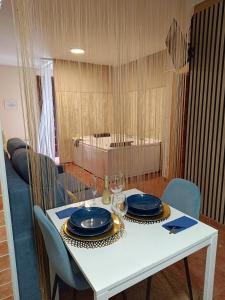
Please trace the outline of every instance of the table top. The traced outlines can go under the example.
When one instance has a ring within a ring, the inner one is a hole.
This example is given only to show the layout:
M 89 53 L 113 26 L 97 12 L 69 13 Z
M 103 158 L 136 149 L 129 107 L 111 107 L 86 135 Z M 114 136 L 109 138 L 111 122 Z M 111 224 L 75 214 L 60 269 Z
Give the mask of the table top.
M 162 262 L 180 254 L 185 251 L 209 239 L 217 233 L 217 230 L 199 221 L 198 224 L 176 234 L 169 234 L 169 231 L 163 228 L 162 224 L 177 218 L 185 214 L 171 207 L 171 214 L 169 218 L 161 223 L 149 224 L 139 224 L 130 222 L 125 220 L 126 235 L 111 245 L 100 248 L 89 249 L 76 247 L 66 243 L 67 248 L 90 284 L 96 293 L 102 293 L 131 278 L 144 271 L 154 267 Z M 63 209 L 63 207 L 59 207 L 47 211 L 47 215 L 59 231 L 66 219 L 59 219 L 55 213 Z M 103 205 L 100 197 L 95 200 L 97 205 L 110 210 L 110 205 Z M 124 192 L 127 196 L 142 192 L 136 189 L 132 189 Z M 92 200 L 87 200 L 86 203 L 91 204 Z M 77 204 L 72 204 L 65 207 L 75 206 Z

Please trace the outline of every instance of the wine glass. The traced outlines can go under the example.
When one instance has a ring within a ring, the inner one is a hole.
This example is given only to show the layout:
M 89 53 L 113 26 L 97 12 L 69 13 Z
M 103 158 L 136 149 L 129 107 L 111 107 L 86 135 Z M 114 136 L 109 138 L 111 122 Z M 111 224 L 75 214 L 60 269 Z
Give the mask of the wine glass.
M 128 209 L 127 199 L 125 194 L 121 193 L 118 193 L 113 196 L 112 207 L 113 212 L 120 218 L 122 225 L 124 228 L 124 223 L 123 218 L 126 214 Z
M 114 175 L 110 177 L 110 188 L 113 194 L 115 195 L 121 193 L 123 189 L 124 185 L 124 176 L 122 175 Z
M 95 204 L 95 200 L 97 192 L 97 177 L 93 175 L 91 177 L 90 183 L 89 185 L 93 195 L 93 204 Z

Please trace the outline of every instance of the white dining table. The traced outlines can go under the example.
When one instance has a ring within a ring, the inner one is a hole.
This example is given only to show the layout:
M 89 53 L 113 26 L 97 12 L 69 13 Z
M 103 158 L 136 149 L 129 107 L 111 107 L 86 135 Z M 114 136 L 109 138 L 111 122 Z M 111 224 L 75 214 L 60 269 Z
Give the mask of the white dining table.
M 171 207 L 171 214 L 169 218 L 161 223 L 147 224 L 141 224 L 130 222 L 125 219 L 125 234 L 118 240 L 112 244 L 101 248 L 79 248 L 70 244 L 65 241 L 65 245 L 92 288 L 94 292 L 94 296 L 96 300 L 106 300 L 113 296 L 171 265 L 205 247 L 207 247 L 207 252 L 205 272 L 203 300 L 211 300 L 213 296 L 214 279 L 218 231 L 215 229 L 199 221 L 196 225 L 175 234 L 169 234 L 169 231 L 162 227 L 164 223 L 185 215 L 185 214 Z M 47 215 L 59 232 L 66 219 L 59 219 L 56 212 L 68 207 L 79 205 L 78 203 L 47 210 Z M 95 206 L 105 207 L 106 209 L 111 210 L 110 205 L 103 205 L 100 197 L 95 199 Z M 136 189 L 131 189 L 124 192 L 127 196 L 142 192 Z M 88 207 L 92 204 L 93 200 L 84 201 Z

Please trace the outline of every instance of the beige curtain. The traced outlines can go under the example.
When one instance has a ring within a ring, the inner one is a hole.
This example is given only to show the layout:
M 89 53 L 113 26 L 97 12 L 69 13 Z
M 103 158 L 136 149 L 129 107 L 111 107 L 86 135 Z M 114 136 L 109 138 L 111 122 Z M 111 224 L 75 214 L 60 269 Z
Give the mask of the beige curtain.
M 37 150 L 38 132 L 39 119 L 37 115 L 37 91 L 35 75 L 40 73 L 41 61 L 45 58 L 53 60 L 56 96 L 57 124 L 60 156 L 61 162 L 68 162 L 72 160 L 73 147 L 72 142 L 73 137 L 78 138 L 100 132 L 109 132 L 115 134 L 114 141 L 124 141 L 125 137 L 131 135 L 136 141 L 138 146 L 145 144 L 145 138 L 161 139 L 162 165 L 163 175 L 175 176 L 180 174 L 180 165 L 181 161 L 180 148 L 182 144 L 183 113 L 185 89 L 185 78 L 179 74 L 179 68 L 186 63 L 188 34 L 190 22 L 191 6 L 191 0 L 78 0 L 12 0 L 13 9 L 18 41 L 18 56 L 21 69 L 21 79 L 23 90 L 24 111 L 27 124 L 27 137 L 33 150 Z M 48 179 L 51 184 L 51 165 L 47 171 L 43 173 L 43 165 L 34 154 L 31 158 L 31 173 L 34 198 L 32 202 L 46 209 L 54 206 L 54 193 L 48 197 L 44 197 L 43 188 L 43 182 Z M 45 269 L 43 245 L 39 245 L 39 260 L 41 264 L 42 299 L 48 298 L 48 286 L 45 279 L 47 273 Z M 128 163 L 138 165 L 140 158 L 143 164 L 148 161 L 150 157 L 143 157 L 144 147 L 136 147 L 137 151 L 132 154 Z M 114 157 L 119 165 L 123 166 L 126 156 L 127 147 L 119 147 L 118 156 Z M 70 49 L 76 47 L 86 49 L 85 56 L 74 56 L 70 53 Z M 146 176 L 142 174 L 137 180 L 143 180 Z
M 56 104 L 58 128 L 60 157 L 61 162 L 71 162 L 73 159 L 73 138 L 81 138 L 84 136 L 90 136 L 95 133 L 108 132 L 112 134 L 121 134 L 129 136 L 135 136 L 143 140 L 146 138 L 157 140 L 162 142 L 162 160 L 163 174 L 166 176 L 168 172 L 168 156 L 170 128 L 170 110 L 172 94 L 167 92 L 172 83 L 169 78 L 172 66 L 167 51 L 163 51 L 156 54 L 143 58 L 141 62 L 137 60 L 131 63 L 125 64 L 121 67 L 122 68 L 59 60 L 55 60 L 53 68 L 54 73 L 56 96 Z M 144 86 L 140 88 L 140 78 L 144 78 Z M 118 88 L 122 90 L 121 94 L 115 93 Z M 122 73 L 119 78 L 118 73 Z M 120 82 L 116 81 L 120 78 Z

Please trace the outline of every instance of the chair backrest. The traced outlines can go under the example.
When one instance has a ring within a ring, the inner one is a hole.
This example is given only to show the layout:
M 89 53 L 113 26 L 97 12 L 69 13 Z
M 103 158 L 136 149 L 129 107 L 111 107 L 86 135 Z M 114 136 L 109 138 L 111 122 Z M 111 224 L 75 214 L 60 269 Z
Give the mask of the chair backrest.
M 197 219 L 199 219 L 200 209 L 200 204 L 201 200 L 200 191 L 198 187 L 193 183 L 184 179 L 176 178 L 172 180 L 171 180 L 169 184 L 167 186 L 161 198 L 162 201 L 169 204 L 171 206 Z
M 74 276 L 68 254 L 64 244 L 60 235 L 57 230 L 54 226 L 48 219 L 45 215 L 42 209 L 38 206 L 34 206 L 34 213 L 41 230 L 44 240 L 46 249 L 51 265 L 55 271 L 63 281 L 72 287 L 74 287 Z

